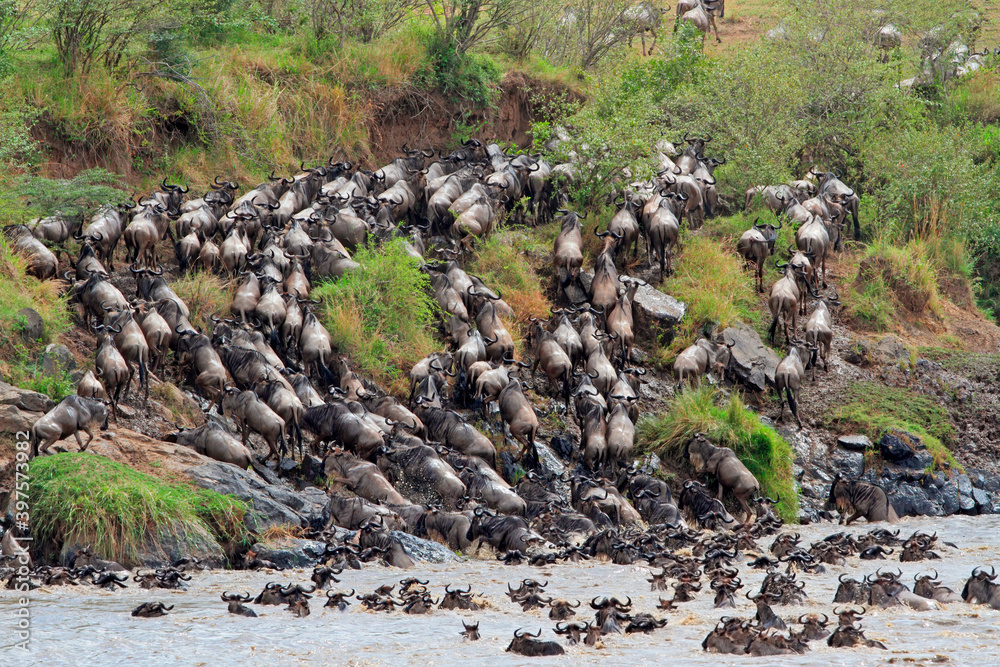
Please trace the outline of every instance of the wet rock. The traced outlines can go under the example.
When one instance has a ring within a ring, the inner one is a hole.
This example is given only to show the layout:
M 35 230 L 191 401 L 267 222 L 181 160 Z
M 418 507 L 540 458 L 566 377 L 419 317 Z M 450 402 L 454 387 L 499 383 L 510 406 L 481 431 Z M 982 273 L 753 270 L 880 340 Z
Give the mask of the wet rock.
M 918 451 L 926 449 L 918 437 L 904 431 L 893 429 L 884 433 L 879 442 L 879 452 L 884 460 L 894 463 L 899 463 L 916 456 Z
M 968 473 L 972 482 L 974 487 L 983 489 L 991 493 L 1000 492 L 1000 476 L 995 473 L 979 469 L 968 469 Z
M 390 535 L 399 541 L 407 555 L 417 561 L 436 563 L 442 563 L 459 562 L 460 560 L 453 552 L 443 545 L 436 542 L 422 539 L 400 531 L 390 531 Z
M 872 351 L 872 355 L 877 362 L 884 364 L 893 364 L 902 361 L 909 362 L 910 357 L 910 353 L 901 340 L 892 335 L 882 338 Z
M 742 322 L 733 327 L 726 328 L 723 334 L 728 344 L 736 343 L 731 349 L 732 353 L 732 362 L 729 368 L 741 382 L 759 391 L 764 391 L 767 387 L 768 382 L 773 383 L 775 370 L 780 360 L 775 352 L 764 345 L 756 331 Z
M 65 373 L 72 371 L 76 368 L 77 364 L 70 350 L 65 345 L 50 344 L 45 349 L 42 356 L 42 361 L 43 367 L 42 372 L 43 376 L 50 377 L 60 377 Z
M 975 503 L 977 508 L 980 513 L 991 513 L 993 504 L 990 494 L 982 489 L 974 488 L 971 496 Z
M 872 442 L 866 435 L 845 435 L 839 437 L 837 441 L 838 445 L 850 451 L 855 451 L 862 452 L 871 447 L 872 447 Z
M 152 568 L 167 566 L 183 558 L 196 558 L 208 567 L 216 568 L 225 566 L 227 560 L 223 549 L 211 534 L 194 531 L 183 531 L 175 533 L 164 532 L 155 541 L 147 540 L 146 544 L 139 549 L 138 560 L 139 566 Z
M 975 500 L 971 497 L 966 495 L 959 495 L 959 504 L 961 512 L 967 514 L 975 514 L 976 506 Z
M 258 559 L 270 561 L 284 569 L 313 567 L 322 559 L 326 547 L 325 543 L 317 541 L 293 538 L 281 538 L 254 544 L 251 549 L 256 555 Z
M 323 528 L 326 499 L 320 504 L 304 494 L 294 492 L 281 485 L 268 483 L 252 471 L 242 470 L 235 466 L 219 462 L 213 462 L 187 469 L 187 473 L 197 485 L 220 493 L 232 495 L 249 503 L 253 511 L 248 513 L 245 519 L 246 527 L 256 533 L 273 526 L 291 526 Z
M 308 480 L 312 480 L 324 474 L 323 462 L 317 457 L 310 454 L 306 454 L 303 459 L 300 465 L 300 473 L 303 478 Z
M 861 476 L 864 466 L 864 458 L 862 454 L 857 452 L 842 452 L 836 451 L 830 456 L 829 460 L 832 471 L 840 474 L 847 478 L 855 479 Z
M 889 494 L 890 500 L 898 516 L 942 516 L 944 513 L 941 506 L 930 501 L 924 488 L 916 484 L 905 482 L 897 485 L 894 491 Z
M 957 513 L 960 509 L 960 504 L 958 488 L 955 483 L 950 481 L 939 490 L 939 495 L 942 513 L 947 516 Z
M 569 485 L 561 479 L 561 475 L 567 470 L 566 466 L 559 460 L 548 446 L 540 442 L 535 443 L 539 456 L 540 468 L 539 472 L 544 479 L 552 479 L 551 486 L 551 490 L 568 500 L 570 492 Z
M 973 484 L 968 474 L 959 474 L 957 480 L 958 490 L 961 495 L 967 496 L 971 496 L 973 491 Z
M 673 328 L 680 322 L 686 311 L 686 305 L 673 297 L 649 285 L 642 285 L 637 289 L 633 302 L 633 311 L 636 321 L 638 333 L 640 337 L 651 340 L 659 340 L 665 333 L 667 341 L 673 339 Z
M 31 308 L 21 308 L 16 314 L 15 320 L 19 325 L 19 331 L 22 337 L 26 341 L 36 341 L 41 339 L 44 334 L 44 321 L 38 312 Z
M 21 410 L 32 412 L 43 413 L 47 412 L 56 405 L 47 395 L 36 392 L 18 388 L 6 383 L 0 382 L 0 405 L 11 405 Z

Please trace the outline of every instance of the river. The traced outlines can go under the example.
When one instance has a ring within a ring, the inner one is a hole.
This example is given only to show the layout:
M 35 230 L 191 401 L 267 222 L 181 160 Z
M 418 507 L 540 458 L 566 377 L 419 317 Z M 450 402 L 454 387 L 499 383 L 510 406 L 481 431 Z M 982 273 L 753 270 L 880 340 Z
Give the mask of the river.
M 756 663 L 771 665 L 877 665 L 900 662 L 1000 665 L 1000 611 L 957 603 L 942 611 L 916 612 L 904 607 L 869 611 L 862 622 L 867 637 L 883 641 L 889 649 L 832 649 L 817 641 L 805 655 L 773 658 L 752 658 L 703 653 L 700 643 L 721 615 L 752 616 L 756 608 L 741 594 L 758 590 L 764 572 L 744 567 L 745 557 L 739 563 L 743 585 L 736 610 L 714 611 L 707 583 L 697 599 L 670 613 L 655 610 L 660 593 L 650 592 L 646 565 L 622 566 L 599 562 L 535 567 L 473 561 L 447 565 L 419 565 L 410 572 L 370 565 L 359 571 L 344 571 L 337 589 L 365 593 L 408 576 L 420 576 L 437 598 L 446 584 L 472 586 L 489 604 L 480 612 L 435 611 L 425 616 L 363 611 L 356 600 L 347 613 L 324 609 L 321 596 L 311 600 L 312 615 L 298 619 L 281 607 L 253 605 L 260 618 L 231 616 L 219 595 L 225 590 L 258 593 L 268 581 L 309 583 L 309 570 L 273 573 L 234 571 L 194 573 L 188 591 L 142 590 L 132 581 L 127 589 L 111 592 L 80 585 L 36 589 L 31 595 L 32 651 L 24 663 L 24 654 L 10 646 L 17 593 L 0 590 L 0 634 L 6 646 L 0 650 L 0 664 L 24 664 L 110 666 L 139 659 L 143 665 L 286 665 L 309 664 L 366 665 L 516 665 L 571 660 L 574 664 L 631 665 L 722 665 Z M 667 626 L 650 634 L 604 636 L 604 649 L 567 645 L 564 658 L 528 658 L 504 652 L 515 628 L 543 629 L 542 639 L 556 639 L 546 609 L 524 613 L 503 594 L 507 585 L 528 577 L 549 581 L 545 594 L 584 602 L 577 616 L 584 621 L 594 617 L 586 602 L 598 595 L 632 596 L 634 612 L 646 611 L 670 619 Z M 805 605 L 774 608 L 786 620 L 808 612 L 829 613 L 840 573 L 867 574 L 880 566 L 901 568 L 909 585 L 915 573 L 936 567 L 942 583 L 960 592 L 973 566 L 1000 562 L 1000 516 L 954 517 L 943 519 L 916 518 L 900 521 L 901 537 L 917 529 L 937 531 L 941 539 L 956 543 L 959 550 L 941 546 L 942 560 L 900 564 L 897 560 L 867 561 L 851 558 L 847 568 L 828 566 L 827 574 L 798 574 L 810 599 Z M 129 611 L 142 602 L 156 600 L 176 606 L 168 616 L 154 619 L 132 618 Z M 798 527 L 805 545 L 837 530 L 833 524 Z M 480 621 L 481 642 L 467 642 L 459 635 L 463 621 Z M 868 530 L 863 524 L 849 529 L 858 535 Z M 760 542 L 766 550 L 773 537 Z

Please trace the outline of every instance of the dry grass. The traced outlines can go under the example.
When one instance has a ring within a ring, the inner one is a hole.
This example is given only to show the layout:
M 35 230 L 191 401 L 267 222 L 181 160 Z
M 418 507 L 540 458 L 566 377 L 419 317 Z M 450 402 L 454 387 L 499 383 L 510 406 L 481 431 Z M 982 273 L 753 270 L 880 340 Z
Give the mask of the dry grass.
M 475 258 L 467 266 L 469 273 L 479 276 L 491 289 L 498 291 L 514 312 L 513 325 L 517 327 L 520 335 L 512 331 L 515 339 L 523 338 L 531 317 L 544 318 L 549 316 L 551 306 L 543 290 L 544 279 L 540 276 L 533 257 L 548 258 L 551 252 L 551 243 L 547 245 L 522 230 L 508 229 L 497 233 L 477 245 Z
M 175 292 L 187 305 L 191 312 L 190 320 L 195 327 L 202 331 L 209 331 L 214 327 L 210 316 L 224 317 L 228 316 L 235 287 L 232 283 L 227 282 L 212 274 L 203 272 L 192 272 L 171 283 L 171 287 Z

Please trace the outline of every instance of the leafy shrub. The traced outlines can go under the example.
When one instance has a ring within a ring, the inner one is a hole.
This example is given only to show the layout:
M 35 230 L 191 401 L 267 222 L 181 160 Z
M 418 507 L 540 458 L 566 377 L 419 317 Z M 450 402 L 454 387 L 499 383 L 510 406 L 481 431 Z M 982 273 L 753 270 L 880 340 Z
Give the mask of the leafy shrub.
M 721 397 L 716 389 L 703 385 L 700 389 L 677 395 L 669 404 L 666 413 L 644 418 L 639 422 L 637 443 L 642 451 L 651 451 L 676 465 L 691 469 L 685 453 L 686 446 L 696 432 L 704 433 L 714 444 L 731 448 L 760 483 L 762 493 L 773 498 L 781 497 L 776 510 L 785 521 L 797 521 L 798 501 L 792 469 L 793 452 L 789 444 L 772 428 L 761 423 L 758 416 L 746 407 L 738 393 L 733 393 L 726 404 L 720 404 Z

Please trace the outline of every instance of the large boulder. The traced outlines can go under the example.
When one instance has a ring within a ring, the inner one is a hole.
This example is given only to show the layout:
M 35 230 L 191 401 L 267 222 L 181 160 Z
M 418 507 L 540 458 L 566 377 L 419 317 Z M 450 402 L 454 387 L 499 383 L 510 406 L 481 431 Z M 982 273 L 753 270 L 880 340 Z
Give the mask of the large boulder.
M 881 436 L 879 443 L 879 452 L 883 459 L 896 465 L 913 470 L 924 470 L 933 463 L 933 459 L 918 436 L 898 429 L 891 429 Z
M 19 310 L 15 317 L 19 320 L 20 326 L 20 334 L 25 341 L 31 342 L 41 340 L 44 334 L 44 322 L 41 316 L 38 312 L 31 308 L 26 307 Z
M 47 412 L 55 406 L 54 401 L 44 394 L 37 392 L 16 387 L 6 383 L 0 382 L 0 405 L 14 405 L 17 409 L 30 412 L 41 413 Z
M 213 461 L 186 470 L 186 474 L 199 486 L 224 494 L 232 495 L 250 504 L 251 508 L 245 519 L 246 528 L 257 533 L 271 527 L 288 525 L 321 529 L 325 522 L 325 494 L 323 505 L 314 501 L 319 499 L 312 493 L 306 495 L 295 492 L 281 485 L 268 483 L 253 471 L 243 470 L 229 464 Z
M 42 365 L 43 363 L 42 375 L 48 377 L 62 377 L 63 374 L 75 370 L 77 365 L 75 360 L 70 350 L 65 345 L 51 344 L 45 347 L 42 357 Z
M 646 340 L 658 340 L 664 336 L 667 341 L 672 340 L 674 327 L 679 323 L 686 311 L 686 305 L 675 298 L 649 285 L 641 285 L 636 291 L 633 301 L 633 313 L 636 323 L 636 332 L 639 338 Z
M 314 567 L 322 558 L 325 552 L 326 546 L 325 542 L 293 538 L 279 538 L 259 543 L 255 543 L 251 548 L 258 559 L 269 561 L 284 569 Z
M 872 447 L 872 442 L 867 436 L 855 434 L 853 435 L 845 435 L 838 437 L 837 444 L 844 449 L 851 451 L 857 451 L 862 452 Z
M 773 384 L 775 371 L 781 360 L 774 351 L 764 345 L 756 331 L 744 323 L 740 323 L 724 330 L 723 334 L 728 344 L 733 344 L 730 369 L 742 383 L 758 391 L 765 391 L 769 383 Z
M 390 531 L 390 535 L 399 541 L 406 553 L 415 561 L 435 563 L 445 563 L 456 562 L 460 560 L 452 551 L 440 543 L 415 537 L 411 534 L 399 531 Z

